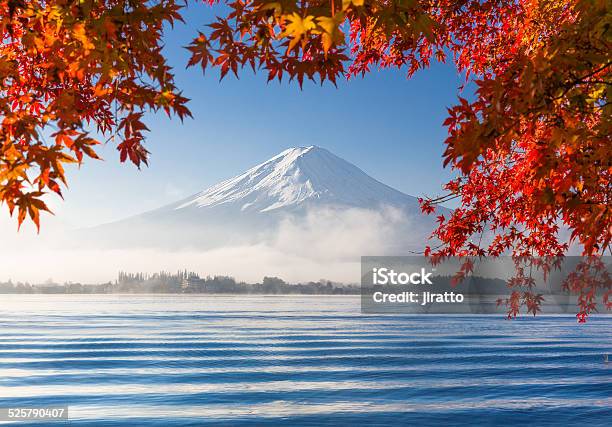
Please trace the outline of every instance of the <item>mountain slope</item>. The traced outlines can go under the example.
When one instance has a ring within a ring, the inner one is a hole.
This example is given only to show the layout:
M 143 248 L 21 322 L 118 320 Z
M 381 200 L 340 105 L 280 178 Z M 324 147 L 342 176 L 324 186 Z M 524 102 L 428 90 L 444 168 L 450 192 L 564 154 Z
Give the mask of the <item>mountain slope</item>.
M 341 226 L 344 222 L 341 217 L 349 212 L 370 212 L 379 216 L 382 211 L 392 219 L 378 219 L 384 223 L 395 222 L 399 214 L 405 220 L 396 232 L 405 241 L 414 243 L 413 247 L 422 247 L 426 237 L 433 228 L 433 219 L 421 214 L 416 198 L 400 192 L 372 178 L 357 167 L 320 147 L 310 146 L 289 149 L 235 177 L 222 182 L 183 200 L 137 216 L 89 230 L 88 237 L 95 244 L 110 243 L 114 246 L 129 246 L 175 248 L 187 247 L 207 249 L 231 245 L 258 244 L 275 239 L 277 228 L 289 219 L 295 223 L 308 222 L 311 228 L 316 229 L 316 216 L 323 216 L 337 220 Z M 363 233 L 368 221 L 362 226 L 355 226 L 354 234 Z

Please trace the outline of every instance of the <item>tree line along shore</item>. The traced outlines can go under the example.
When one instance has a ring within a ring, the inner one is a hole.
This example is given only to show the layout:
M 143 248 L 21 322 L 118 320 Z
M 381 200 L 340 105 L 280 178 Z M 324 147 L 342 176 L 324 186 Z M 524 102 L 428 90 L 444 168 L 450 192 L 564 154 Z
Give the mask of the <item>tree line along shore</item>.
M 5 294 L 98 294 L 133 293 L 204 294 L 210 293 L 247 294 L 314 294 L 330 295 L 359 294 L 361 288 L 357 285 L 349 285 L 322 279 L 316 282 L 296 283 L 289 283 L 277 277 L 264 277 L 260 283 L 250 283 L 239 281 L 229 276 L 213 276 L 201 277 L 196 273 L 184 270 L 174 273 L 162 272 L 153 274 L 120 272 L 116 280 L 98 284 L 66 283 L 55 283 L 52 279 L 40 284 L 33 284 L 25 282 L 0 282 L 0 293 Z

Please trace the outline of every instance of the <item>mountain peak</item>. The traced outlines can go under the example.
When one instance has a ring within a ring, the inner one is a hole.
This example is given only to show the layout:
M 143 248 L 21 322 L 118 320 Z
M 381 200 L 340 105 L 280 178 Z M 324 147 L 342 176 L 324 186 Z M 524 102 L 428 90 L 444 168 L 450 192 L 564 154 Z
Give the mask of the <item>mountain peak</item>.
M 375 180 L 355 166 L 323 148 L 314 145 L 310 146 L 290 148 L 237 176 L 222 182 L 189 198 L 174 209 L 199 208 L 221 206 L 234 206 L 241 211 L 267 212 L 283 208 L 289 208 L 308 203 L 322 203 L 355 206 L 369 208 L 375 208 L 382 204 L 398 205 L 415 204 L 417 200 Z
M 318 152 L 325 152 L 331 154 L 329 151 L 315 145 L 300 147 L 295 147 L 289 148 L 283 151 L 270 159 L 266 162 L 272 161 L 276 159 L 282 158 L 289 162 L 293 162 L 304 156 L 310 156 L 314 155 Z

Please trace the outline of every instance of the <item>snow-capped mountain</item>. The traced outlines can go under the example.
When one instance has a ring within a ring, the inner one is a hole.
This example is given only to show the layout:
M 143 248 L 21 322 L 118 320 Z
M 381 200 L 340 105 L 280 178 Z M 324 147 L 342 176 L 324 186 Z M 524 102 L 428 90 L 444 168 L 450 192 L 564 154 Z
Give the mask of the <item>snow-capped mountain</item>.
M 411 227 L 396 231 L 406 241 L 414 241 L 416 247 L 423 247 L 425 237 L 433 230 L 433 219 L 421 214 L 417 199 L 396 190 L 374 179 L 354 165 L 324 149 L 316 146 L 289 149 L 233 178 L 224 181 L 190 197 L 158 209 L 124 220 L 90 229 L 87 234 L 97 243 L 105 241 L 117 246 L 152 246 L 168 248 L 188 247 L 211 248 L 235 244 L 256 244 L 267 241 L 282 222 L 288 219 L 298 222 L 317 215 L 323 208 L 327 217 L 338 218 L 346 212 L 365 211 L 377 213 L 391 208 L 393 219 L 400 215 L 406 218 Z M 362 232 L 357 228 L 354 233 Z
M 324 149 L 316 146 L 287 149 L 271 159 L 252 168 L 240 175 L 222 182 L 180 203 L 175 209 L 206 208 L 229 206 L 241 211 L 262 213 L 283 209 L 293 209 L 302 205 L 315 203 L 351 206 L 372 209 L 382 205 L 405 206 L 417 206 L 416 199 L 391 188 L 372 178 L 355 166 Z

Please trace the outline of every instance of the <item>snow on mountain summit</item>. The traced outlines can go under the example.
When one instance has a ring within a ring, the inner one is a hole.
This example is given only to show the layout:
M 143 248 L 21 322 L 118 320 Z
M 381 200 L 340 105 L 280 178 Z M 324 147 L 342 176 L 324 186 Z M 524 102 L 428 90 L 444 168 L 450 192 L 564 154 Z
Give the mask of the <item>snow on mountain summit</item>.
M 222 182 L 191 197 L 175 207 L 176 210 L 222 206 L 232 206 L 244 212 L 265 212 L 298 206 L 305 203 L 324 203 L 373 208 L 382 204 L 397 205 L 416 205 L 416 199 L 391 188 L 370 177 L 360 169 L 323 148 L 315 146 L 288 149 L 240 175 Z

